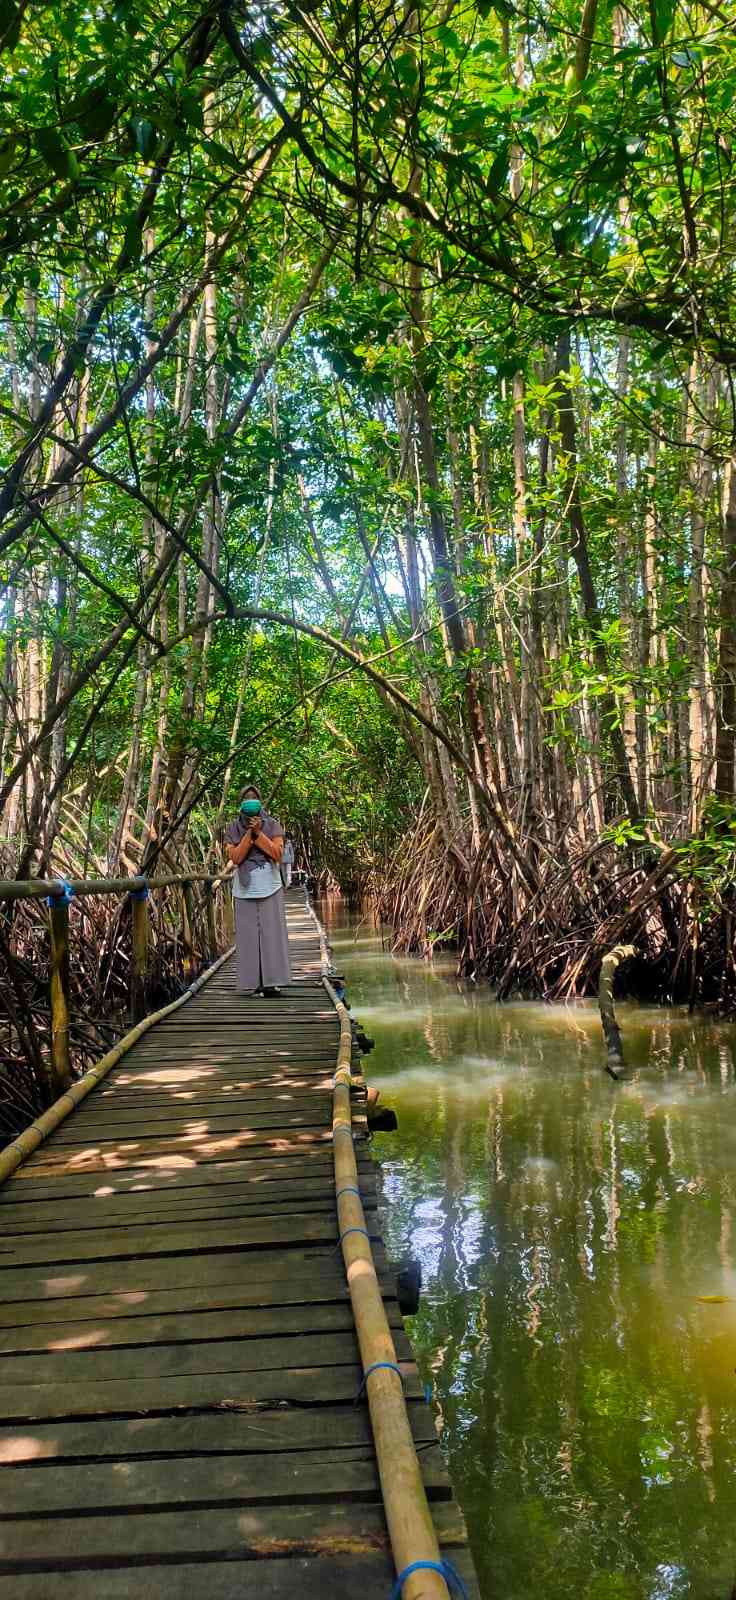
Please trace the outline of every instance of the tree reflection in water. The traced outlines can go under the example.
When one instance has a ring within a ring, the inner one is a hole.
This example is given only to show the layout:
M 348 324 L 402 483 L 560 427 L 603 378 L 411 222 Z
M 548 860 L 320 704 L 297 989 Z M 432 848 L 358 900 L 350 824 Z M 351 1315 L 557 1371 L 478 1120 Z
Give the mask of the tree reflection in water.
M 377 1137 L 386 1206 L 384 1228 L 391 1255 L 420 1255 L 424 1278 L 423 1302 L 410 1328 L 424 1376 L 434 1387 L 457 1493 L 467 1518 L 485 1597 L 556 1599 L 574 1592 L 593 1600 L 728 1600 L 736 1574 L 736 1280 L 733 1223 L 736 1194 L 736 1088 L 733 1028 L 679 1012 L 620 1007 L 629 1065 L 626 1083 L 615 1086 L 602 1070 L 604 1056 L 596 1007 L 553 1008 L 524 1003 L 495 1006 L 491 998 L 458 989 L 448 962 L 438 970 L 383 954 L 379 937 L 352 948 L 349 918 L 334 906 L 325 913 L 354 1008 L 377 1043 L 368 1071 L 399 1114 L 399 1134 Z

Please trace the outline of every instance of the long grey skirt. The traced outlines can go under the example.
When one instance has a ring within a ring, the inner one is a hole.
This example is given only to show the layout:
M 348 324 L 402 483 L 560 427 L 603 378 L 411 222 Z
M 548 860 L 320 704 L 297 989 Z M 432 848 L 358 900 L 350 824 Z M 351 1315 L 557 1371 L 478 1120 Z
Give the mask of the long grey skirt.
M 290 983 L 290 972 L 283 889 L 263 899 L 250 899 L 234 898 L 237 960 L 237 986 L 239 991 L 283 985 Z

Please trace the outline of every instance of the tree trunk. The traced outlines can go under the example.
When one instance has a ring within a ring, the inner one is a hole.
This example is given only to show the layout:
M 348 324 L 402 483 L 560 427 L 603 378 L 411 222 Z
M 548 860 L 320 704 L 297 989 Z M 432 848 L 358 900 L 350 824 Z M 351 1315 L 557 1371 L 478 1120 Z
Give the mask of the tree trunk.
M 602 623 L 591 569 L 579 482 L 574 405 L 568 377 L 570 358 L 569 333 L 562 333 L 558 339 L 556 388 L 559 432 L 566 459 L 565 501 L 570 533 L 570 551 L 577 569 L 583 612 L 589 632 L 593 659 L 597 670 L 606 681 L 610 678 L 607 650 L 602 637 Z M 617 779 L 626 811 L 632 824 L 639 824 L 641 816 L 629 766 L 618 710 L 613 692 L 608 687 L 598 699 L 606 738 L 611 750 Z
M 716 677 L 715 792 L 718 800 L 731 804 L 734 798 L 736 723 L 736 451 L 728 463 L 724 510 L 719 592 L 719 638 Z
M 698 831 L 703 801 L 707 792 L 710 764 L 708 746 L 708 705 L 710 692 L 705 619 L 706 532 L 707 510 L 713 487 L 713 476 L 710 452 L 715 395 L 712 376 L 702 383 L 697 363 L 693 362 L 691 370 L 686 443 L 693 448 L 689 463 L 691 549 L 688 618 L 690 675 L 688 690 L 689 719 L 690 829 L 693 834 Z M 696 422 L 695 403 L 703 420 Z

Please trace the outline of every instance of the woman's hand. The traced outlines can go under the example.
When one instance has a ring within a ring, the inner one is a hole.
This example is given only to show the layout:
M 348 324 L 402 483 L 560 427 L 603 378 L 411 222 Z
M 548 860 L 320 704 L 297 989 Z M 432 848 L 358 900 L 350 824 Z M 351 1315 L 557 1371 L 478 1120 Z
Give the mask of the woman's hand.
M 258 842 L 259 849 L 273 861 L 278 865 L 281 861 L 283 850 L 283 836 L 277 836 L 272 839 L 264 833 Z
M 250 833 L 246 833 L 237 845 L 228 843 L 226 847 L 227 855 L 230 862 L 236 867 L 240 865 L 248 856 L 253 846 L 254 840 Z

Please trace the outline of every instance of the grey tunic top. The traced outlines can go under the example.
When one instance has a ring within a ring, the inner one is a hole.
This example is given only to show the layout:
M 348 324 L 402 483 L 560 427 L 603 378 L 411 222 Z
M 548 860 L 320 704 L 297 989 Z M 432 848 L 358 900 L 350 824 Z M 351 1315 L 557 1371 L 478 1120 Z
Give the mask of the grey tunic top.
M 278 891 L 282 886 L 279 864 L 274 861 L 255 843 L 245 860 L 236 868 L 233 878 L 233 894 L 235 899 L 265 899 Z M 225 836 L 227 843 L 237 847 L 250 829 L 251 821 L 240 814 L 228 827 Z M 261 812 L 262 832 L 270 839 L 283 838 L 283 829 L 278 819 Z

